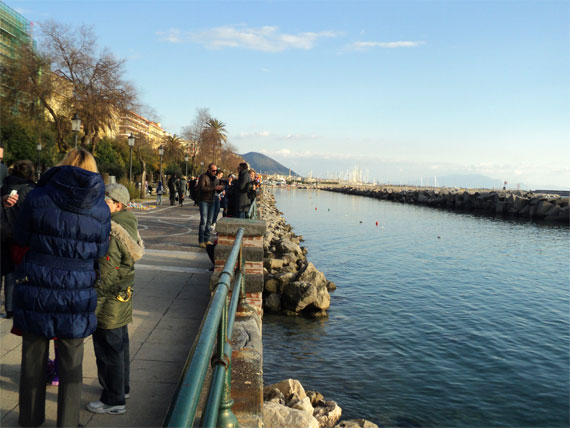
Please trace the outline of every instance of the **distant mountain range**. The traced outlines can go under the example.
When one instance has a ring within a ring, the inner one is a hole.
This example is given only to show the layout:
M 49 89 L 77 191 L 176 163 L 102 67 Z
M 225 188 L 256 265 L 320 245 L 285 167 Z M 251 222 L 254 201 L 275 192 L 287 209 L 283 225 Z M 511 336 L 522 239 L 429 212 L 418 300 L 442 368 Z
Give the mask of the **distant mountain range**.
M 271 158 L 263 154 L 256 152 L 251 152 L 241 155 L 242 157 L 256 172 L 264 174 L 274 174 L 285 175 L 298 176 L 298 174 Z

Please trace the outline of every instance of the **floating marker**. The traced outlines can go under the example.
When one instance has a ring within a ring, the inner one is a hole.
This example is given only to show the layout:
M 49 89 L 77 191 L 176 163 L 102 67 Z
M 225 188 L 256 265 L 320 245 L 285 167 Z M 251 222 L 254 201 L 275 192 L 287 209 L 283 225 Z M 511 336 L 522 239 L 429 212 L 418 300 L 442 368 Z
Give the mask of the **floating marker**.
M 376 222 L 376 226 L 380 225 L 379 224 L 377 220 Z
M 315 207 L 315 211 L 317 211 L 317 207 Z

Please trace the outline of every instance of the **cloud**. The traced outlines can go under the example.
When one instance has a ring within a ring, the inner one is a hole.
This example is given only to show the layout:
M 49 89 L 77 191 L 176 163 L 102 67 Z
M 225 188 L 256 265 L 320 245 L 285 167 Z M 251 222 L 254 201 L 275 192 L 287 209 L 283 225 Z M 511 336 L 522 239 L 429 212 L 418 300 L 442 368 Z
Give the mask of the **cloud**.
M 390 49 L 408 47 L 418 47 L 423 45 L 426 43 L 423 41 L 397 41 L 389 42 L 367 41 L 359 41 L 351 44 L 348 47 L 349 50 L 355 50 L 360 51 L 367 50 L 371 48 L 386 48 Z
M 171 29 L 167 32 L 161 32 L 157 33 L 163 41 L 174 43 L 190 42 L 200 44 L 209 49 L 240 48 L 269 52 L 278 52 L 290 49 L 298 49 L 309 50 L 313 48 L 318 40 L 324 38 L 333 38 L 342 34 L 334 31 L 309 32 L 302 32 L 295 34 L 280 33 L 278 26 L 264 26 L 256 28 L 250 28 L 245 25 L 238 26 L 223 26 L 195 32 L 188 31 L 184 32 L 179 29 Z

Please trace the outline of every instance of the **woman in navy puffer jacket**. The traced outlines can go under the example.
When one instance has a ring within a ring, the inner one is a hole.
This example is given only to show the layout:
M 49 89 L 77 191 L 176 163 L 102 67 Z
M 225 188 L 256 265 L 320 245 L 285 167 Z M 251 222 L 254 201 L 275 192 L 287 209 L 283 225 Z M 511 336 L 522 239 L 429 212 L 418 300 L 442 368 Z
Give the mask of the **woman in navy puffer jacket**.
M 30 248 L 19 268 L 20 280 L 14 290 L 14 327 L 23 333 L 19 423 L 23 426 L 39 426 L 45 419 L 46 374 L 49 342 L 52 338 L 58 338 L 59 377 L 57 426 L 78 426 L 82 378 L 83 339 L 93 333 L 97 323 L 95 313 L 97 295 L 94 286 L 97 277 L 96 260 L 106 254 L 109 242 L 110 226 L 110 211 L 104 200 L 105 188 L 102 178 L 97 172 L 96 161 L 90 153 L 82 149 L 74 149 L 68 153 L 62 162 L 42 175 L 37 187 L 27 197 L 22 210 L 22 214 L 16 225 L 15 238 L 19 244 Z

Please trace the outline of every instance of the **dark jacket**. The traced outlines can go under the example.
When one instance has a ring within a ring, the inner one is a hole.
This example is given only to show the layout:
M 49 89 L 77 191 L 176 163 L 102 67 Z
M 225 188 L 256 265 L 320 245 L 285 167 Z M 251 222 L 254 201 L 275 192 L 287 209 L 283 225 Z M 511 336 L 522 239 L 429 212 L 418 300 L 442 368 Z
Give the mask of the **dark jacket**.
M 101 276 L 96 286 L 97 294 L 97 307 L 96 312 L 98 324 L 98 328 L 107 329 L 113 329 L 121 327 L 132 321 L 132 291 L 135 281 L 135 272 L 134 263 L 144 255 L 144 244 L 137 229 L 138 221 L 134 214 L 124 209 L 111 215 L 111 230 L 109 248 L 107 254 L 99 260 Z
M 214 199 L 215 188 L 218 184 L 218 180 L 217 177 L 213 177 L 207 172 L 201 175 L 198 180 L 197 199 L 198 202 L 205 202 L 212 203 Z
M 237 180 L 235 192 L 236 192 L 236 201 L 237 205 L 236 210 L 238 212 L 248 212 L 251 204 L 251 201 L 249 197 L 249 193 L 252 187 L 252 184 L 250 179 L 250 175 L 248 170 L 243 170 L 239 172 L 239 176 Z
M 13 190 L 17 191 L 19 197 L 17 203 L 11 207 L 1 207 L 1 220 L 2 224 L 1 231 L 1 261 L 2 265 L 1 267 L 2 275 L 13 271 L 13 264 L 10 259 L 10 245 L 14 243 L 13 239 L 16 222 L 19 217 L 27 195 L 34 189 L 35 184 L 32 180 L 12 175 L 6 177 L 4 185 L 1 190 L 0 197 L 8 194 Z
M 178 184 L 178 192 L 181 197 L 184 197 L 187 187 L 187 180 L 181 178 Z
M 83 338 L 93 333 L 97 323 L 95 313 L 97 297 L 94 287 L 96 279 L 96 260 L 106 254 L 109 244 L 110 222 L 110 211 L 104 200 L 105 186 L 100 175 L 77 167 L 69 166 L 59 166 L 51 169 L 42 175 L 37 187 L 27 197 L 15 230 L 15 238 L 18 244 L 31 247 L 18 269 L 24 280 L 14 289 L 14 326 L 24 332 L 46 337 Z

